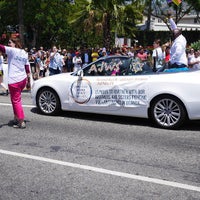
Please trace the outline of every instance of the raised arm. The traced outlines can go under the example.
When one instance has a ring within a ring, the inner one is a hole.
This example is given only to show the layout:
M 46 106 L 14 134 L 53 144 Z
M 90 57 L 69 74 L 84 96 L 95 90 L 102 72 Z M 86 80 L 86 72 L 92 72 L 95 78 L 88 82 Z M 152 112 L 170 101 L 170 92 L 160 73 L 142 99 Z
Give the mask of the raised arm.
M 174 18 L 169 18 L 169 22 L 171 26 L 172 31 L 173 30 L 177 29 L 177 26 L 173 19 Z

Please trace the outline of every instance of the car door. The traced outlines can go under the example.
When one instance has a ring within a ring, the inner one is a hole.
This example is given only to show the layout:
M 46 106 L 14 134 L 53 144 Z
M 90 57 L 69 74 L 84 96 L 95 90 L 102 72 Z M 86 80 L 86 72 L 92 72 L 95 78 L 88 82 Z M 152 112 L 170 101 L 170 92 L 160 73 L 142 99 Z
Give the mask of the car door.
M 99 60 L 96 62 L 92 63 L 83 69 L 83 76 L 77 76 L 77 80 L 73 82 L 70 88 L 71 98 L 71 104 L 70 104 L 73 108 L 73 110 L 101 113 L 119 114 L 123 114 L 123 112 L 127 112 L 127 108 L 135 108 L 139 109 L 140 105 L 146 104 L 145 88 L 143 82 L 145 77 L 139 78 L 136 76 L 130 75 L 129 69 L 131 64 L 130 59 L 125 57 L 107 57 L 107 58 Z

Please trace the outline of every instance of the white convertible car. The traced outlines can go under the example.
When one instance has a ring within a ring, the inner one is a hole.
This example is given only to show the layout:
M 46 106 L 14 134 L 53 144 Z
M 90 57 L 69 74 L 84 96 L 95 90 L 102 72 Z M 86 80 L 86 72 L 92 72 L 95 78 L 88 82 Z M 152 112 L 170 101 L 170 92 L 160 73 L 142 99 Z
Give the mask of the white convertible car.
M 200 71 L 194 71 L 182 69 L 170 70 L 166 70 L 159 72 L 153 72 L 151 67 L 146 63 L 141 63 L 137 60 L 124 56 L 107 56 L 99 59 L 83 68 L 79 71 L 75 73 L 64 73 L 57 75 L 46 77 L 38 80 L 33 83 L 31 94 L 35 105 L 37 106 L 40 112 L 46 115 L 53 115 L 58 114 L 61 110 L 70 111 L 86 112 L 104 114 L 145 118 L 151 119 L 155 125 L 162 128 L 171 129 L 175 129 L 179 127 L 187 120 L 196 120 L 200 119 Z

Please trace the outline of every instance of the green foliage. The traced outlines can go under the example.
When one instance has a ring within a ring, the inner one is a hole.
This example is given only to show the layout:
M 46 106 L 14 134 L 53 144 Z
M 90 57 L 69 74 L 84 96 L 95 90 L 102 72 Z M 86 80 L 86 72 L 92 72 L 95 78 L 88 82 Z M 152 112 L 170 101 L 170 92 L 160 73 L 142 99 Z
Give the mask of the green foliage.
M 188 4 L 192 6 L 194 10 L 196 10 L 199 14 L 200 10 L 200 0 L 187 0 Z
M 136 25 L 141 22 L 143 17 L 144 5 L 148 6 L 152 0 L 132 0 L 128 1 L 124 0 L 75 0 L 75 4 L 70 4 L 68 0 L 20 0 L 23 1 L 24 25 L 24 37 L 26 46 L 30 48 L 34 46 L 38 47 L 41 45 L 49 49 L 53 44 L 61 46 L 63 48 L 74 48 L 78 46 L 88 46 L 92 47 L 99 46 L 101 47 L 105 45 L 113 46 L 116 33 L 118 37 L 125 37 L 133 39 L 136 38 L 144 42 L 142 45 L 148 44 L 151 38 L 148 37 L 149 33 L 145 32 L 148 35 L 139 36 L 137 30 Z M 18 13 L 18 0 L 0 0 L 0 35 L 5 32 L 10 33 L 7 27 L 8 25 L 15 27 L 19 24 Z M 183 2 L 188 2 L 190 6 L 199 12 L 200 8 L 200 1 L 186 0 Z M 157 0 L 153 2 L 160 2 L 160 7 L 167 0 Z M 193 42 L 194 37 L 189 37 L 189 42 Z M 157 11 L 157 7 L 153 6 L 153 12 Z
M 136 30 L 136 25 L 138 21 L 142 19 L 142 15 L 143 7 L 139 1 L 131 1 L 127 5 L 125 0 L 106 0 L 102 1 L 96 0 L 84 0 L 86 1 L 80 0 L 76 0 L 76 4 L 72 6 L 70 14 L 69 22 L 74 28 L 79 33 L 83 33 L 79 36 L 84 36 L 88 44 L 92 44 L 92 42 L 95 47 L 95 41 L 100 41 L 99 46 L 111 47 L 113 44 L 115 35 L 123 37 L 129 37 L 133 38 Z
M 0 1 L 0 25 L 1 23 L 0 30 L 1 32 L 5 31 L 7 26 L 9 25 L 13 25 L 11 26 L 18 24 L 17 7 L 17 2 L 15 1 L 10 1 L 2 0 L 4 1 Z
M 191 46 L 196 52 L 196 50 L 200 50 L 200 40 L 197 41 L 191 44 Z

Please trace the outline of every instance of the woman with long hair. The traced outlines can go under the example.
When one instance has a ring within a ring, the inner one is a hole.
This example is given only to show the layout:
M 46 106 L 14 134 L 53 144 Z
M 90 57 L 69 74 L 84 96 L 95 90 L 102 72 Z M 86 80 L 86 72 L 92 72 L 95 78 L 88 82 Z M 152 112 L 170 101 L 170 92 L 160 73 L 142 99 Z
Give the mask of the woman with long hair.
M 25 116 L 24 115 L 24 111 L 22 105 L 21 94 L 27 83 L 27 80 L 31 80 L 27 77 L 30 75 L 30 70 L 28 58 L 28 55 L 22 47 L 22 45 L 19 38 L 10 38 L 8 43 L 8 47 L 0 44 L 0 50 L 1 52 L 6 54 L 7 55 L 8 63 L 8 86 L 10 94 L 10 98 L 12 103 L 14 115 L 13 126 L 15 128 L 26 128 L 26 125 L 24 120 Z

